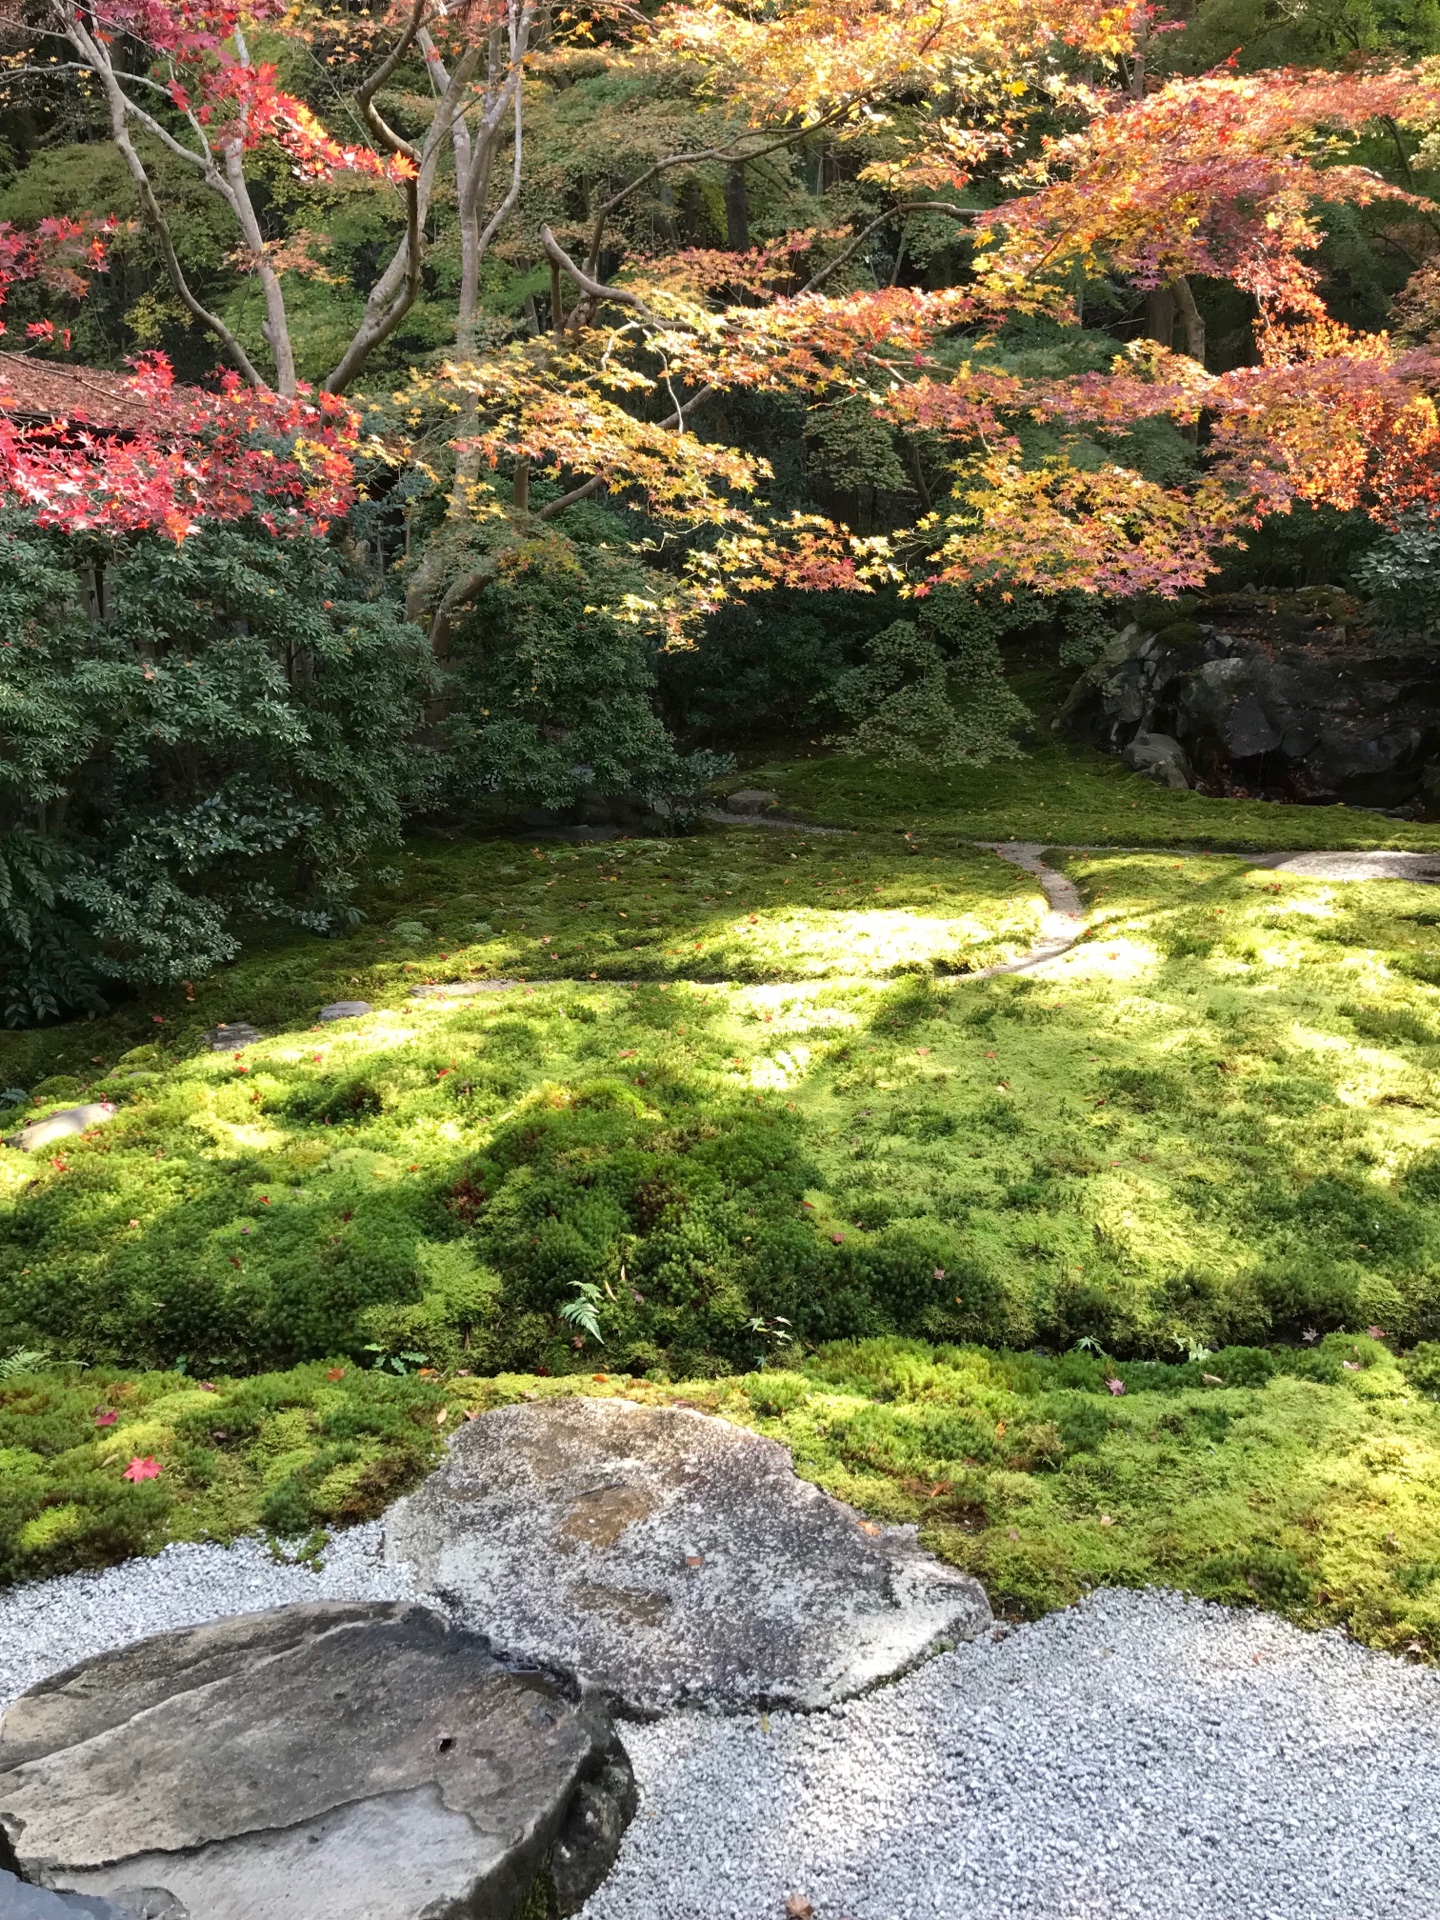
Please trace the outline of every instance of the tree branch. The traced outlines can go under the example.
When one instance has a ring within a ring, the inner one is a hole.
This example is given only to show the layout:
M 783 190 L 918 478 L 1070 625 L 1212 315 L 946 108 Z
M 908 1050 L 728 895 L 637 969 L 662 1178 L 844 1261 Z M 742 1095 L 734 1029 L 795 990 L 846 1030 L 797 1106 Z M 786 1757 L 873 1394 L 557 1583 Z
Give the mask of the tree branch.
M 581 290 L 593 303 L 612 302 L 628 306 L 639 313 L 642 318 L 655 325 L 663 324 L 649 308 L 641 297 L 627 289 L 609 286 L 596 280 L 578 266 L 559 244 L 548 225 L 542 226 L 540 235 L 542 246 L 553 263 L 570 277 Z

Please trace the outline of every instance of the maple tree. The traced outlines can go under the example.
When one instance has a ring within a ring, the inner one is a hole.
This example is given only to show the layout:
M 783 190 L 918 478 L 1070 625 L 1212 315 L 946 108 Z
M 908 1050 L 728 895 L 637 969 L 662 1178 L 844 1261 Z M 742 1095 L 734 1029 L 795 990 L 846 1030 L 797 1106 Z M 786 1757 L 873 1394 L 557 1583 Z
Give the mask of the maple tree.
M 1147 78 L 1157 18 L 1150 7 L 898 0 L 858 8 L 811 0 L 761 14 L 718 5 L 667 7 L 652 23 L 617 9 L 562 28 L 525 0 L 445 7 L 405 0 L 344 14 L 252 4 L 118 0 L 101 16 L 60 0 L 11 66 L 17 80 L 77 71 L 94 81 L 180 300 L 258 397 L 167 400 L 154 435 L 106 447 L 88 524 L 184 526 L 250 510 L 256 481 L 273 476 L 271 518 L 322 524 L 342 511 L 358 441 L 354 420 L 324 399 L 350 388 L 419 298 L 437 195 L 451 205 L 459 243 L 452 358 L 423 372 L 405 398 L 404 426 L 429 425 L 454 467 L 450 518 L 556 517 L 577 500 L 608 493 L 694 539 L 686 582 L 670 572 L 648 606 L 668 632 L 724 595 L 780 582 L 814 588 L 997 582 L 1110 594 L 1196 585 L 1245 526 L 1301 500 L 1364 506 L 1390 519 L 1431 497 L 1426 354 L 1329 330 L 1312 263 L 1324 206 L 1419 205 L 1419 195 L 1344 157 L 1367 125 L 1424 128 L 1440 114 L 1440 81 L 1425 68 Z M 713 397 L 746 391 L 801 399 L 817 417 L 858 402 L 884 431 L 941 441 L 947 453 L 916 525 L 902 538 L 863 538 L 832 516 L 768 511 L 766 458 L 695 425 Z M 697 105 L 674 145 L 592 195 L 579 223 L 535 220 L 534 91 L 587 41 L 617 69 L 689 88 Z M 265 231 L 253 169 L 274 157 L 311 184 L 351 179 L 399 213 L 395 239 L 312 403 L 298 373 L 286 289 L 310 265 L 306 241 Z M 846 220 L 752 247 L 639 250 L 626 219 L 673 176 L 739 175 L 816 139 L 863 155 Z M 1075 320 L 1075 286 L 1105 275 L 1174 298 L 1191 367 L 1166 342 L 1062 391 L 1004 374 L 986 348 L 1016 313 Z M 238 265 L 260 285 L 268 366 L 191 287 L 177 255 L 145 142 L 194 173 L 234 219 Z M 481 276 L 496 237 L 511 223 L 549 278 L 549 326 L 498 341 L 483 312 Z M 865 245 L 915 218 L 951 226 L 967 266 L 947 288 L 865 285 Z M 1231 283 L 1255 303 L 1261 366 L 1208 377 L 1194 277 Z M 60 514 L 93 442 L 47 447 L 12 431 L 2 454 L 12 493 Z M 411 585 L 438 641 L 490 569 L 471 565 L 452 524 Z M 1166 417 L 1205 439 L 1185 485 L 1150 482 L 1123 458 L 1127 419 Z M 287 35 L 344 82 L 350 138 L 337 137 L 278 72 Z M 1028 418 L 1107 438 L 1110 459 L 1027 458 L 1016 426 Z M 43 248 L 17 235 L 0 273 L 35 273 Z M 158 398 L 165 376 L 152 357 L 138 375 Z M 425 110 L 396 88 L 424 74 Z M 531 508 L 532 474 L 555 483 Z M 514 472 L 498 496 L 486 475 Z

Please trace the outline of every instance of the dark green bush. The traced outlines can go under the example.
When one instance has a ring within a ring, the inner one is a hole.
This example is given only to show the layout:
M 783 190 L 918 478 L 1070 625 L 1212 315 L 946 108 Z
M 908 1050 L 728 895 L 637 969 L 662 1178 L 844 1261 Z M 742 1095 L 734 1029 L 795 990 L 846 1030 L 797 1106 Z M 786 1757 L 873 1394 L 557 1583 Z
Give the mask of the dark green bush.
M 321 932 L 343 923 L 360 870 L 374 849 L 398 838 L 402 799 L 419 790 L 414 742 L 431 671 L 425 640 L 335 548 L 308 538 L 286 540 L 239 526 L 205 528 L 179 544 L 141 535 L 114 549 L 70 539 L 11 517 L 0 547 L 0 853 L 0 985 L 7 1025 L 98 1007 L 106 983 L 147 986 L 201 974 L 236 954 L 243 920 L 279 916 Z

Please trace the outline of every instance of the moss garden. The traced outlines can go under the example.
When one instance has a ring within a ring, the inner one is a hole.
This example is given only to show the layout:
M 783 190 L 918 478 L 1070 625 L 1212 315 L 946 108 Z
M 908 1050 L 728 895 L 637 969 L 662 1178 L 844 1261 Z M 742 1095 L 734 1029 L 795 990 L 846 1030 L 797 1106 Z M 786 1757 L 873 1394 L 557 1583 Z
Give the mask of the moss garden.
M 1352 813 L 1201 802 L 1058 750 L 1013 768 L 900 788 L 883 770 L 815 757 L 754 773 L 820 822 L 857 820 L 849 834 L 709 826 L 686 838 L 589 844 L 417 838 L 344 937 L 276 936 L 215 976 L 132 1000 L 101 1018 L 0 1036 L 7 1128 L 85 1098 L 117 1102 L 111 1123 L 31 1154 L 0 1147 L 0 1579 L 28 1578 L 260 1526 L 287 1552 L 322 1553 L 326 1530 L 376 1514 L 426 1470 L 465 1415 L 523 1395 L 616 1392 L 701 1405 L 785 1439 L 801 1471 L 877 1517 L 918 1520 L 932 1548 L 981 1576 L 999 1610 L 1027 1617 L 1105 1583 L 1158 1583 L 1277 1610 L 1419 1658 L 1440 1652 L 1440 902 L 1424 885 L 1326 882 L 1251 867 L 1238 849 L 1282 836 L 1292 845 L 1432 844 L 1437 831 Z M 1045 904 L 1032 878 L 972 841 L 1012 833 L 1093 847 L 1050 857 L 1081 889 L 1089 928 L 1068 958 L 1033 975 L 970 976 L 1034 943 Z M 212 1052 L 206 1033 L 244 1020 L 259 1042 Z M 371 1014 L 322 1026 L 321 1005 L 363 998 Z

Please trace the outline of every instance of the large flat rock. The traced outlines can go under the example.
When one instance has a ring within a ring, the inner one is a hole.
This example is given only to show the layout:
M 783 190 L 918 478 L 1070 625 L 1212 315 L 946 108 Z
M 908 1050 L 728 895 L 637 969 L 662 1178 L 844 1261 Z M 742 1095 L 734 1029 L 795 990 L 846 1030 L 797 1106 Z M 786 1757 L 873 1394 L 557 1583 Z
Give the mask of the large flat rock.
M 697 1411 L 598 1398 L 567 1398 L 500 1409 L 468 1423 L 452 1442 L 443 1466 L 390 1513 L 386 1555 L 414 1563 L 420 1582 L 513 1660 L 556 1659 L 608 1694 L 624 1712 L 648 1715 L 697 1704 L 735 1711 L 766 1704 L 818 1708 L 855 1694 L 916 1662 L 939 1644 L 973 1636 L 991 1626 L 991 1611 L 979 1583 L 921 1551 L 913 1528 L 880 1528 L 796 1475 L 787 1449 L 771 1440 Z
M 123 1911 L 202 1920 L 511 1920 L 539 1874 L 551 1872 L 561 1892 L 560 1912 L 574 1912 L 607 1870 L 633 1805 L 633 1782 L 603 1705 L 593 1694 L 502 1665 L 483 1642 L 429 1609 L 411 1604 L 322 1603 L 247 1615 L 142 1641 L 66 1671 L 21 1697 L 0 1722 L 0 1862 L 41 1886 L 109 1898 Z

